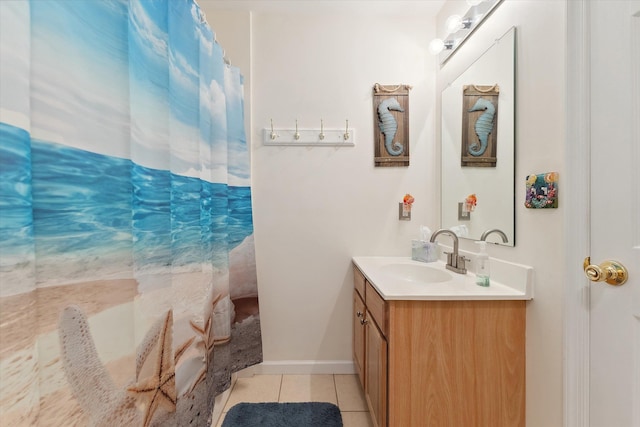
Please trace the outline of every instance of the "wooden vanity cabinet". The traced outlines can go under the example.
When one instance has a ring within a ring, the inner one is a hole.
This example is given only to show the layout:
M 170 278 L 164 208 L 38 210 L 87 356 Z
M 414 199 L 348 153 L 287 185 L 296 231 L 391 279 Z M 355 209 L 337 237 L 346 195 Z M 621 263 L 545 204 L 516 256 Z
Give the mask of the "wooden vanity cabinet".
M 387 410 L 388 404 L 387 400 L 388 380 L 387 370 L 388 346 L 385 336 L 387 329 L 386 305 L 384 301 L 358 269 L 354 267 L 354 333 L 353 337 L 354 361 L 370 412 L 371 418 L 375 427 L 387 427 Z
M 384 300 L 358 269 L 354 267 L 354 310 L 364 310 L 364 318 L 354 322 L 354 357 L 372 419 L 377 427 L 428 427 L 432 426 L 477 427 L 525 426 L 525 300 Z
M 388 359 L 388 346 L 385 337 L 376 324 L 370 311 L 367 311 L 367 318 L 368 322 L 365 325 L 365 373 L 366 377 L 365 382 L 365 397 L 370 410 L 370 414 L 375 426 L 380 427 L 387 427 L 387 401 L 388 379 L 387 375 Z

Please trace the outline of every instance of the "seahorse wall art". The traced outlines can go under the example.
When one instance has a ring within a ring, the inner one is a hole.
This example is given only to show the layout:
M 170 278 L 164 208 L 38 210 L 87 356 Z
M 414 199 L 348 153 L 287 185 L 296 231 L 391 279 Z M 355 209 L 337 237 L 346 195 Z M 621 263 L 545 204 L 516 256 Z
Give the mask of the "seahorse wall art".
M 393 115 L 389 110 L 403 112 L 405 110 L 401 107 L 396 98 L 387 98 L 380 103 L 377 109 L 378 115 L 378 124 L 380 131 L 384 134 L 385 140 L 385 147 L 388 153 L 393 156 L 399 156 L 404 152 L 404 148 L 401 143 L 392 141 L 396 135 L 398 125 Z
M 474 127 L 476 134 L 480 143 L 476 141 L 470 143 L 468 149 L 469 154 L 473 156 L 480 156 L 484 154 L 487 148 L 489 136 L 493 129 L 494 118 L 496 109 L 492 102 L 484 98 L 479 98 L 474 105 L 468 112 L 471 112 L 485 110 L 476 120 Z

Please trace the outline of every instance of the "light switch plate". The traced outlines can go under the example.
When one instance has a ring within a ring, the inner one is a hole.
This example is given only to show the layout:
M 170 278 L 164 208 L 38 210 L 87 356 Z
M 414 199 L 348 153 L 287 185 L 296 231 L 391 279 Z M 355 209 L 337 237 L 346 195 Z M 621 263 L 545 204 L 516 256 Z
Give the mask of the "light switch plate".
M 403 204 L 401 201 L 399 204 L 399 220 L 403 220 L 410 221 L 411 219 L 411 210 L 405 211 L 403 208 Z
M 468 221 L 470 220 L 471 212 L 469 211 L 465 211 L 463 205 L 464 207 L 464 202 L 459 202 L 458 205 L 458 220 Z

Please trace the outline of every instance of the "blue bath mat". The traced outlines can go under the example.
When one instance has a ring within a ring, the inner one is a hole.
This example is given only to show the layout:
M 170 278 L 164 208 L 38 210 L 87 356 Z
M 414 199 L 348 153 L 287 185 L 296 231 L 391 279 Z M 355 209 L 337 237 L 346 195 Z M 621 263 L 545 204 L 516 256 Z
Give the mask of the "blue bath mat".
M 343 425 L 339 408 L 335 404 L 320 402 L 306 402 L 302 403 L 240 403 L 233 406 L 225 416 L 222 427 L 342 427 Z

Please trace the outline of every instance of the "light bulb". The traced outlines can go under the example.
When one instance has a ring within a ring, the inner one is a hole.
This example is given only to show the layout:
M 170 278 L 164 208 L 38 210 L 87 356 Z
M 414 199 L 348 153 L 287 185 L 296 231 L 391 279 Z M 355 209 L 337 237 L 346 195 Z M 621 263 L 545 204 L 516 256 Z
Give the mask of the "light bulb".
M 431 54 L 435 55 L 441 52 L 444 48 L 444 43 L 442 39 L 436 38 L 431 41 L 429 45 L 429 50 Z
M 458 15 L 451 15 L 451 16 L 447 18 L 445 25 L 449 33 L 454 33 L 458 31 L 458 30 L 462 28 L 462 18 Z

